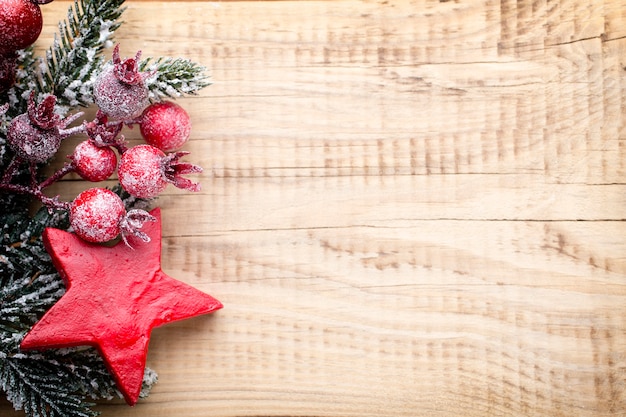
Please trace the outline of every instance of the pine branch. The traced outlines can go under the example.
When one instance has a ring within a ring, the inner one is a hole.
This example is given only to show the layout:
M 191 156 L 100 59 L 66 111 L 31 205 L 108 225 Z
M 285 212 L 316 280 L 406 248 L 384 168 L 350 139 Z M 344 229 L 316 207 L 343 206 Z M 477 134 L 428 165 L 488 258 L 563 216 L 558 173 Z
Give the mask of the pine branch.
M 6 94 L 11 107 L 10 112 L 5 116 L 6 120 L 25 111 L 26 98 L 30 91 L 34 90 L 41 94 L 55 94 L 58 99 L 57 104 L 64 114 L 71 107 L 91 105 L 93 101 L 91 95 L 94 76 L 103 62 L 101 54 L 104 49 L 112 45 L 112 35 L 121 25 L 120 18 L 124 10 L 122 6 L 125 0 L 74 0 L 74 5 L 68 9 L 66 20 L 59 23 L 59 31 L 54 40 L 53 44 L 46 53 L 45 59 L 37 59 L 33 56 L 32 48 L 19 52 L 18 65 L 22 70 L 18 71 L 16 83 Z
M 211 84 L 207 75 L 205 74 L 206 68 L 190 60 L 182 58 L 164 58 L 162 57 L 157 59 L 149 58 L 140 62 L 139 67 L 140 71 L 155 72 L 157 75 L 148 79 L 147 84 L 150 91 L 151 99 L 156 100 L 160 100 L 167 97 L 174 98 L 187 94 L 192 95 Z
M 56 94 L 58 100 L 57 105 L 74 107 L 79 105 L 86 106 L 92 103 L 91 92 L 94 75 L 102 62 L 101 54 L 104 48 L 111 45 L 111 38 L 114 31 L 120 27 L 119 19 L 125 9 L 121 7 L 125 0 L 105 0 L 101 1 L 89 0 L 75 0 L 74 7 L 68 10 L 67 20 L 59 23 L 59 35 L 55 37 L 54 44 L 46 53 L 45 67 L 42 71 L 40 81 L 40 92 Z
M 51 213 L 46 209 L 42 209 L 30 219 L 27 209 L 17 211 L 3 213 L 0 217 L 0 224 L 3 224 L 0 240 L 0 354 L 8 355 L 12 352 L 17 352 L 19 340 L 14 339 L 16 334 L 23 334 L 65 293 L 65 287 L 54 266 L 39 237 L 44 228 L 48 226 L 61 226 L 67 223 L 66 213 Z
M 18 345 L 30 327 L 65 293 L 65 286 L 56 272 L 41 274 L 39 272 L 54 270 L 46 253 L 38 240 L 24 240 L 8 246 L 3 246 L 4 252 L 2 256 L 4 267 L 0 276 L 3 282 L 0 288 L 0 386 L 5 392 L 8 400 L 13 403 L 15 410 L 23 409 L 30 417 L 88 417 L 96 415 L 84 401 L 79 389 L 78 380 L 68 369 L 35 354 L 21 354 Z M 21 237 L 26 238 L 28 233 L 22 232 Z M 36 270 L 34 277 L 27 276 Z M 31 266 L 28 271 L 25 265 Z M 32 227 L 32 220 L 28 225 Z
M 27 105 L 27 96 L 30 91 L 39 89 L 36 75 L 32 72 L 37 65 L 37 59 L 34 54 L 32 46 L 26 49 L 18 51 L 17 63 L 16 80 L 14 86 L 6 92 L 0 96 L 0 102 L 3 104 L 7 102 L 10 104 L 9 110 L 4 114 L 0 116 L 0 131 L 3 137 L 6 136 L 6 130 L 11 119 L 16 116 L 26 111 Z
M 40 316 L 65 293 L 65 287 L 61 279 L 55 273 L 54 274 L 40 275 L 34 279 L 27 277 L 13 282 L 0 288 L 0 338 L 0 348 L 4 351 L 17 351 L 17 345 L 12 345 L 15 341 L 13 335 L 17 333 L 24 334 Z
M 67 375 L 71 380 L 72 392 L 77 394 L 83 398 L 89 398 L 93 400 L 104 399 L 123 398 L 109 372 L 101 356 L 94 347 L 78 347 L 53 350 L 37 353 L 19 353 L 13 356 L 23 360 L 29 360 L 48 368 L 59 375 Z M 152 386 L 157 380 L 156 372 L 149 368 L 145 368 L 141 397 L 147 396 Z
M 73 375 L 66 372 L 62 369 L 48 362 L 18 354 L 11 357 L 0 358 L 0 386 L 5 390 L 7 397 L 13 404 L 15 409 L 23 409 L 29 417 L 90 417 L 98 414 L 89 408 L 93 405 L 83 401 L 83 396 L 79 394 L 73 394 L 76 390 L 74 379 Z M 67 386 L 75 388 L 68 391 Z

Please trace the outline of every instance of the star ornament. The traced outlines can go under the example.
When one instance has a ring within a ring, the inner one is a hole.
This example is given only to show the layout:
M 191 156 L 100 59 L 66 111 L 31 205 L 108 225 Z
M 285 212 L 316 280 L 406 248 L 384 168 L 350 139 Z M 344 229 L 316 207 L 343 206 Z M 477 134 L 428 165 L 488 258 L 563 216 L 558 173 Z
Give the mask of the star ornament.
M 50 227 L 44 231 L 43 241 L 67 287 L 66 293 L 33 327 L 20 344 L 25 350 L 73 347 L 87 345 L 95 346 L 101 353 L 128 405 L 134 405 L 138 400 L 142 384 L 150 335 L 153 328 L 172 322 L 212 312 L 223 307 L 217 299 L 165 274 L 161 268 L 161 217 L 159 208 L 150 211 L 157 221 L 145 224 L 143 231 L 151 238 L 149 243 L 132 240 L 131 247 L 121 242 L 112 247 L 89 243 L 70 233 Z

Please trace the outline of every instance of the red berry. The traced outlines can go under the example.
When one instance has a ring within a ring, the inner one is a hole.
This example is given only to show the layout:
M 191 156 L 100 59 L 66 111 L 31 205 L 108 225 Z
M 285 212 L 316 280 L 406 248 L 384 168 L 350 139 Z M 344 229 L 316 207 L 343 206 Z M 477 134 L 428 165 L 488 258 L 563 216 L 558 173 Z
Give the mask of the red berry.
M 40 129 L 32 124 L 27 114 L 23 114 L 14 118 L 11 123 L 7 135 L 8 143 L 18 156 L 28 161 L 40 163 L 46 161 L 56 153 L 61 143 L 61 137 L 56 130 L 46 130 Z
M 122 154 L 118 171 L 119 181 L 123 188 L 133 196 L 141 198 L 150 198 L 155 197 L 164 190 L 168 183 L 173 183 L 176 187 L 192 191 L 200 191 L 200 185 L 181 176 L 185 174 L 203 172 L 200 167 L 192 164 L 179 162 L 179 158 L 187 154 L 187 152 L 177 152 L 166 155 L 160 150 L 150 145 L 138 145 L 128 150 Z
M 75 149 L 71 158 L 73 162 L 75 170 L 82 178 L 89 181 L 96 182 L 105 180 L 111 176 L 117 167 L 117 157 L 114 151 L 109 146 L 103 147 L 96 146 L 91 140 L 87 140 L 80 143 Z
M 27 47 L 36 41 L 42 31 L 43 21 L 41 11 L 38 5 L 34 1 L 28 0 L 2 0 L 0 10 L 0 37 L 0 53 L 4 53 L 13 52 Z
M 70 223 L 76 234 L 83 239 L 90 242 L 105 242 L 115 238 L 121 233 L 120 224 L 124 218 L 126 211 L 123 202 L 119 196 L 111 191 L 103 188 L 91 188 L 79 194 L 70 205 Z
M 68 135 L 62 130 L 73 118 L 62 119 L 60 115 L 53 113 L 56 102 L 56 97 L 50 94 L 39 104 L 35 104 L 35 93 L 30 94 L 27 113 L 21 114 L 12 120 L 7 133 L 7 142 L 19 157 L 30 162 L 40 163 L 46 161 L 56 154 L 63 139 Z
M 165 152 L 169 152 L 180 148 L 186 143 L 189 138 L 191 127 L 191 122 L 188 114 L 182 107 L 175 103 L 171 102 L 158 102 L 147 107 L 144 111 L 140 118 L 140 130 L 141 134 L 147 143 L 160 149 Z
M 119 55 L 119 44 L 114 48 L 112 62 L 99 74 L 94 83 L 94 100 L 100 111 L 113 120 L 129 120 L 138 116 L 148 104 L 149 91 L 145 83 L 145 78 L 150 74 L 138 72 L 138 61 L 141 55 L 139 51 L 135 58 L 128 59 L 122 62 Z
M 119 180 L 122 187 L 133 196 L 141 198 L 151 198 L 156 196 L 162 192 L 168 184 L 163 173 L 163 160 L 165 155 L 161 150 L 149 145 L 138 145 L 128 150 L 122 154 L 118 171 Z

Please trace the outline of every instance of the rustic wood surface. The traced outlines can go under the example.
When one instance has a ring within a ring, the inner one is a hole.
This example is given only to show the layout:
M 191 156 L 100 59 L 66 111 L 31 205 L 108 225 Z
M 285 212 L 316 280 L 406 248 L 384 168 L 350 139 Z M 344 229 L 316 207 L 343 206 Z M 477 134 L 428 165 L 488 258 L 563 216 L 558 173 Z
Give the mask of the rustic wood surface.
M 149 364 L 161 376 L 150 397 L 131 409 L 120 401 L 98 405 L 104 417 L 227 416 L 626 416 L 626 111 L 626 5 L 623 0 L 452 1 L 150 2 L 129 0 L 124 25 L 116 37 L 126 57 L 141 49 L 145 56 L 185 56 L 208 66 L 214 84 L 198 96 L 179 100 L 192 116 L 194 126 L 188 159 L 204 166 L 202 193 L 188 194 L 171 189 L 158 201 L 164 216 L 163 262 L 166 272 L 216 296 L 226 304 L 221 312 L 155 330 L 150 347 Z M 39 45 L 45 48 L 70 2 L 56 1 L 43 7 L 47 24 Z M 86 185 L 70 178 L 59 190 L 67 197 Z M 21 416 L 2 401 L 1 416 Z

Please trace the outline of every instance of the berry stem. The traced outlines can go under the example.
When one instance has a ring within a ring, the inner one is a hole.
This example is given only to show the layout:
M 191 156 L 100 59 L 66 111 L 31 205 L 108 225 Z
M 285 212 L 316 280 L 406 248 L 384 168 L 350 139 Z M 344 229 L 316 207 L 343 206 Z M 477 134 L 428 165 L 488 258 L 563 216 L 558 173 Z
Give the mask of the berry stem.
M 41 183 L 37 183 L 36 175 L 37 171 L 36 164 L 30 164 L 30 186 L 11 183 L 11 181 L 17 173 L 19 166 L 24 162 L 20 157 L 16 156 L 11 160 L 0 181 L 0 191 L 11 192 L 21 194 L 28 194 L 38 199 L 41 203 L 50 208 L 67 210 L 69 207 L 69 203 L 60 201 L 58 196 L 53 198 L 46 196 L 42 190 L 59 180 L 64 176 L 75 169 L 73 164 L 69 163 Z
M 53 184 L 55 182 L 59 180 L 66 175 L 71 172 L 75 171 L 75 164 L 70 162 L 65 164 L 62 168 L 57 171 L 51 176 L 39 184 L 38 188 L 42 190 Z
M 60 201 L 58 196 L 53 198 L 47 196 L 38 188 L 35 189 L 21 185 L 17 184 L 4 183 L 0 183 L 0 190 L 21 194 L 29 194 L 38 199 L 43 204 L 48 208 L 64 210 L 69 210 L 70 203 Z
M 86 132 L 86 128 L 84 124 L 80 124 L 80 125 L 73 127 L 65 129 L 58 129 L 61 136 L 65 138 L 77 134 L 84 133 Z M 84 115 L 84 112 L 79 112 L 67 117 L 64 121 L 64 125 L 66 126 L 70 124 Z
M 8 184 L 16 173 L 18 168 L 21 163 L 22 162 L 20 158 L 16 156 L 14 156 L 14 157 L 11 161 L 0 181 L 0 184 Z
M 29 163 L 30 172 L 31 188 L 34 190 L 38 189 L 37 172 L 37 167 L 35 163 Z

